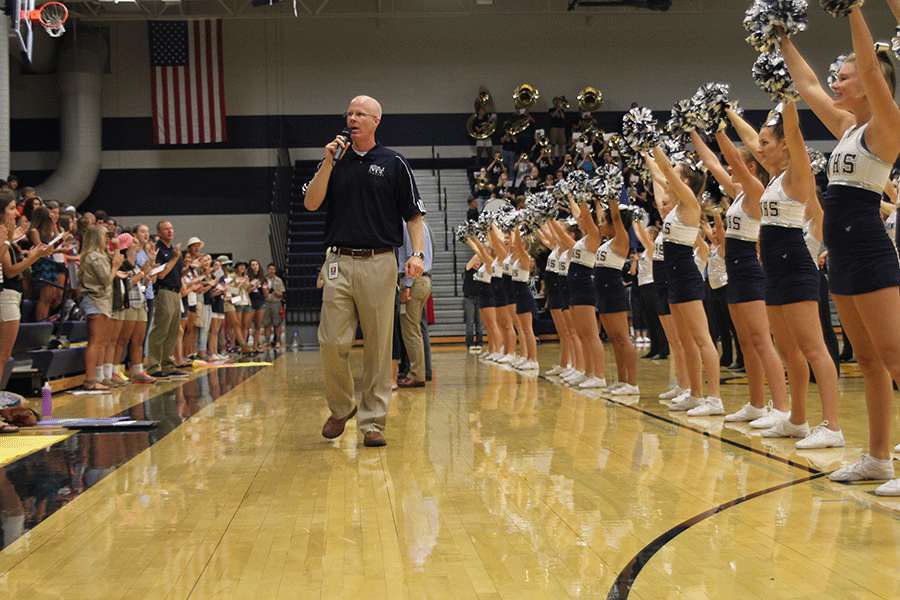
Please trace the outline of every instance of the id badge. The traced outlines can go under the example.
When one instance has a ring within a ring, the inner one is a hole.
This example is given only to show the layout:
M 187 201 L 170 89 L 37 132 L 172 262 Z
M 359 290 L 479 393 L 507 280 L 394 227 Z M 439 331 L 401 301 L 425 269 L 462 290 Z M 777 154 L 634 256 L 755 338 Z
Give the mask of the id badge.
M 328 265 L 328 280 L 334 280 L 338 278 L 338 272 L 339 274 L 338 266 L 338 262 L 333 262 Z

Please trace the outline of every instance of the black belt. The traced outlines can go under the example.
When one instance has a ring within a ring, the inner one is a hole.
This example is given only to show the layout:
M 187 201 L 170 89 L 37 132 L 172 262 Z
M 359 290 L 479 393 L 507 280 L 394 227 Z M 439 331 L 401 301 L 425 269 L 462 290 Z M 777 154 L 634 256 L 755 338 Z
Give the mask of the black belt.
M 392 247 L 386 247 L 370 249 L 357 249 L 341 247 L 330 247 L 331 251 L 340 255 L 351 256 L 354 258 L 370 258 L 376 255 L 382 254 L 395 251 Z
M 157 284 L 155 288 L 156 291 L 163 290 L 176 292 L 180 292 L 181 290 L 182 289 L 178 288 L 161 284 Z

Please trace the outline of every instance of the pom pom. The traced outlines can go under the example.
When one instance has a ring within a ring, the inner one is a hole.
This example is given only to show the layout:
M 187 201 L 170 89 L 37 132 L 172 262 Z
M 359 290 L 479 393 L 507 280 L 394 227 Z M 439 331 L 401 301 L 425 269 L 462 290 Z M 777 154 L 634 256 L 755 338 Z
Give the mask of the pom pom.
M 752 76 L 756 84 L 770 95 L 771 100 L 778 102 L 794 100 L 800 96 L 794 85 L 782 56 L 780 52 L 760 54 L 752 68 Z
M 847 59 L 847 55 L 839 55 L 831 64 L 829 68 L 829 74 L 827 80 L 829 86 L 833 84 L 837 80 L 837 76 L 840 70 Z
M 683 146 L 689 141 L 690 132 L 696 128 L 699 122 L 698 107 L 691 99 L 687 99 L 676 102 L 671 111 L 671 115 L 666 128 L 669 136 Z
M 709 83 L 700 87 L 691 100 L 698 107 L 698 117 L 703 129 L 710 131 L 724 131 L 728 126 L 728 121 L 725 110 L 729 105 L 729 88 L 727 84 Z
M 632 109 L 623 116 L 623 121 L 622 134 L 629 147 L 637 152 L 650 150 L 658 144 L 659 140 L 659 133 L 657 129 L 657 121 L 654 119 L 650 110 L 646 108 L 641 107 Z
M 456 242 L 462 244 L 466 244 L 468 238 L 470 234 L 469 229 L 469 223 L 465 223 L 467 224 L 459 225 L 455 230 L 455 238 Z
M 823 9 L 834 17 L 845 17 L 849 15 L 853 6 L 863 4 L 863 0 L 820 0 L 820 3 Z
M 548 220 L 556 217 L 558 213 L 558 206 L 556 200 L 552 194 L 548 192 L 538 192 L 540 193 L 527 195 L 523 215 L 519 218 L 526 226 L 528 230 L 532 231 L 538 228 Z
M 900 58 L 900 24 L 895 29 L 895 34 L 891 41 L 891 48 L 894 53 L 899 60 Z
M 827 165 L 827 160 L 823 154 L 823 153 L 807 146 L 807 150 L 810 162 L 812 172 L 815 176 L 824 171 Z
M 746 39 L 752 46 L 760 52 L 771 52 L 780 48 L 780 37 L 777 31 L 778 26 L 783 28 L 787 35 L 793 35 L 806 29 L 808 23 L 807 6 L 806 0 L 754 0 L 753 4 L 746 12 L 744 27 L 751 35 Z
M 624 178 L 621 169 L 615 165 L 609 164 L 598 168 L 596 177 L 590 181 L 594 195 L 602 201 L 618 201 L 619 196 L 624 184 Z
M 639 206 L 631 206 L 632 218 L 632 223 L 640 223 L 642 227 L 647 227 L 649 224 L 649 215 L 645 209 Z

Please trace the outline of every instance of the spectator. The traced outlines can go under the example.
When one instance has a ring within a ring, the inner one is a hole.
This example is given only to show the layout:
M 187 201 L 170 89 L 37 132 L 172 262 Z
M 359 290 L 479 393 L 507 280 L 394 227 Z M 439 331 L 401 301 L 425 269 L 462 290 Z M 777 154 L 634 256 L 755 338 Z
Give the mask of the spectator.
M 276 348 L 280 342 L 281 330 L 283 319 L 281 315 L 281 308 L 282 300 L 285 290 L 284 283 L 277 275 L 277 270 L 275 264 L 269 264 L 267 268 L 267 277 L 266 281 L 263 285 L 263 292 L 266 298 L 265 311 L 263 317 L 262 325 L 265 329 L 265 339 L 269 341 L 273 326 L 275 336 L 271 342 L 271 347 Z

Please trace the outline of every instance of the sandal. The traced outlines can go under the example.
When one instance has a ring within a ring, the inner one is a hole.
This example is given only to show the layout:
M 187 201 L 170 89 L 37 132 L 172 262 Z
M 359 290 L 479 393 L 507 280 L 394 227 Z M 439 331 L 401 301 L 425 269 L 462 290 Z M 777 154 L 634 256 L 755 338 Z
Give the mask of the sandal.
M 107 391 L 111 388 L 103 384 L 94 380 L 85 380 L 81 388 L 86 391 Z
M 11 433 L 15 433 L 19 431 L 19 427 L 0 421 L 0 434 Z

